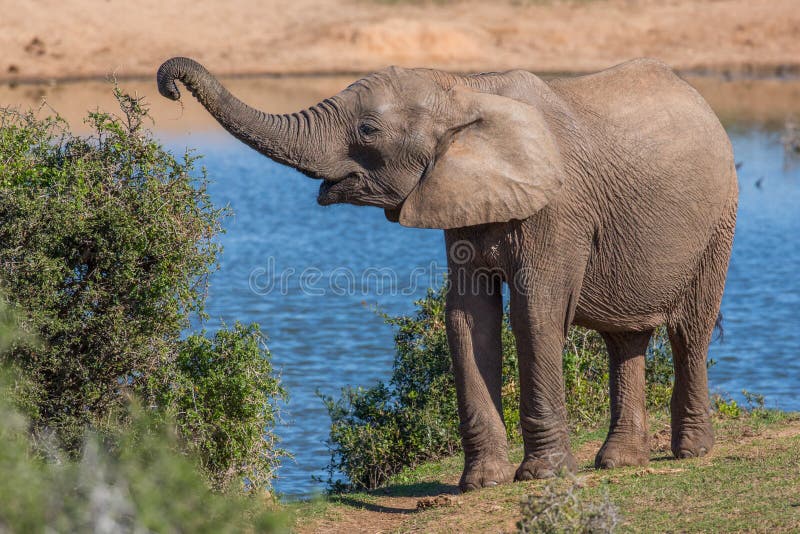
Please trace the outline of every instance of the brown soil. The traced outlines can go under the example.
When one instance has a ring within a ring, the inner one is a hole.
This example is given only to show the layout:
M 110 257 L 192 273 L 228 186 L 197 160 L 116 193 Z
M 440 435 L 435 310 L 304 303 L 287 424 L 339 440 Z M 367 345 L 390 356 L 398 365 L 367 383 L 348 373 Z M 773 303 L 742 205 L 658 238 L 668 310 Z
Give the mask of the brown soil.
M 413 514 L 436 508 L 452 508 L 460 513 L 496 514 L 504 508 L 493 502 L 479 502 L 480 491 L 461 495 L 457 487 L 459 476 L 455 474 L 440 480 L 436 491 L 441 493 L 430 495 L 404 496 L 382 495 L 380 489 L 374 493 L 379 496 L 375 502 L 348 509 L 346 513 L 337 513 L 312 522 L 301 523 L 295 531 L 299 533 L 371 533 L 401 531 L 413 531 Z M 585 464 L 593 459 L 603 441 L 588 441 L 573 453 L 580 464 Z M 507 518 L 506 522 L 510 522 L 509 527 L 513 526 L 513 520 Z
M 320 518 L 310 521 L 300 518 L 294 529 L 300 533 L 349 533 L 412 532 L 512 532 L 519 515 L 519 496 L 514 487 L 507 486 L 459 495 L 456 486 L 458 479 L 456 474 L 443 479 L 431 495 L 405 496 L 381 495 L 381 490 L 376 491 L 374 500 L 359 502 L 345 502 Z M 719 458 L 726 458 L 735 453 L 743 457 L 766 454 L 767 447 L 747 447 L 755 440 L 785 440 L 800 436 L 800 421 L 795 419 L 786 425 L 755 432 L 746 425 L 740 425 L 747 433 L 718 430 L 718 442 L 711 454 L 697 461 L 701 464 L 709 464 Z M 649 466 L 638 469 L 633 476 L 678 476 L 688 468 L 679 462 L 653 461 Z M 584 485 L 596 487 L 602 477 L 607 483 L 618 483 L 616 471 L 598 471 L 587 468 L 580 473 Z M 574 453 L 580 464 L 587 465 L 601 445 L 602 441 L 591 441 L 584 444 Z M 655 429 L 652 445 L 652 455 L 656 460 L 664 458 L 661 444 L 664 427 Z M 526 483 L 532 492 L 536 492 L 537 482 Z M 431 518 L 428 514 L 436 514 L 435 520 Z
M 42 0 L 23 2 L 0 0 L 0 80 L 101 78 L 113 73 L 121 77 L 153 75 L 161 62 L 172 55 L 186 55 L 198 59 L 218 74 L 370 72 L 389 64 L 436 67 L 457 71 L 473 71 L 524 68 L 540 72 L 598 70 L 637 56 L 657 56 L 678 69 L 768 73 L 800 72 L 800 10 L 795 0 L 576 0 L 565 2 L 534 0 L 439 0 L 232 0 L 214 2 L 143 0 L 128 3 L 121 0 Z

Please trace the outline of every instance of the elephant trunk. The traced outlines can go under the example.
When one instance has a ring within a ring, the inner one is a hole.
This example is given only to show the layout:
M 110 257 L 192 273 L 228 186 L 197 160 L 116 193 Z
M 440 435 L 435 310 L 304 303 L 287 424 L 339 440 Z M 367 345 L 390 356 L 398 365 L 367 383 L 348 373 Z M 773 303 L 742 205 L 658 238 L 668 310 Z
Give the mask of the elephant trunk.
M 172 100 L 178 100 L 181 96 L 175 80 L 180 80 L 218 122 L 230 133 L 249 146 L 276 161 L 293 167 L 312 177 L 319 177 L 325 173 L 326 167 L 321 149 L 321 129 L 332 126 L 336 103 L 329 100 L 297 113 L 277 115 L 262 112 L 247 105 L 233 95 L 202 65 L 189 58 L 175 57 L 163 63 L 157 72 L 157 82 L 160 94 Z

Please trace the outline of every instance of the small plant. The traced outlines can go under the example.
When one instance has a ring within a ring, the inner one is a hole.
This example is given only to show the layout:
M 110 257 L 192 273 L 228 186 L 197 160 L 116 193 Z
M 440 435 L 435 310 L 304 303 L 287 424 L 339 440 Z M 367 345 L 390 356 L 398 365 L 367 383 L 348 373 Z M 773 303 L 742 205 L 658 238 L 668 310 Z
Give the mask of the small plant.
M 774 408 L 767 408 L 764 395 L 750 392 L 746 390 L 742 390 L 742 394 L 745 400 L 746 407 L 746 411 L 750 417 L 749 419 L 755 428 L 759 427 L 764 424 L 772 423 L 786 418 L 786 413 Z
M 565 383 L 566 401 L 568 418 L 573 428 L 585 428 L 594 426 L 606 418 L 608 413 L 608 391 L 609 369 L 608 358 L 603 340 L 599 334 L 591 330 L 572 328 L 566 343 L 563 358 L 563 370 Z
M 760 418 L 768 417 L 773 410 L 765 408 L 765 397 L 757 393 L 753 393 L 743 389 L 741 393 L 745 400 L 745 407 L 741 406 L 737 402 L 726 395 L 716 394 L 712 396 L 712 401 L 714 408 L 719 416 L 726 418 L 738 418 L 747 415 L 755 416 L 754 420 Z
M 727 418 L 736 419 L 742 416 L 745 412 L 738 404 L 735 400 L 719 395 L 713 395 L 712 400 L 714 408 L 719 416 Z
M 744 396 L 748 411 L 753 412 L 757 412 L 766 410 L 765 405 L 765 398 L 763 394 L 753 393 L 743 389 L 741 394 Z
M 525 534 L 539 533 L 548 534 L 563 534 L 612 533 L 620 522 L 619 512 L 606 493 L 599 503 L 585 501 L 580 497 L 581 481 L 574 475 L 565 472 L 561 477 L 553 479 L 542 487 L 542 495 L 528 495 L 521 503 L 522 517 L 517 524 L 518 532 Z

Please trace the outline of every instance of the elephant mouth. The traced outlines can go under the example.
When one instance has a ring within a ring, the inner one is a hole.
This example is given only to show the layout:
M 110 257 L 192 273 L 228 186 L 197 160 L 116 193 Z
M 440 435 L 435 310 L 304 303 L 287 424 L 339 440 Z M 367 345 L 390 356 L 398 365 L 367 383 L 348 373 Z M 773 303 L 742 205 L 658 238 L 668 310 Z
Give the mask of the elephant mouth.
M 324 179 L 320 186 L 317 200 L 318 204 L 324 206 L 344 202 L 352 201 L 351 197 L 356 185 L 359 181 L 359 176 L 356 174 L 351 174 L 340 180 L 334 180 Z

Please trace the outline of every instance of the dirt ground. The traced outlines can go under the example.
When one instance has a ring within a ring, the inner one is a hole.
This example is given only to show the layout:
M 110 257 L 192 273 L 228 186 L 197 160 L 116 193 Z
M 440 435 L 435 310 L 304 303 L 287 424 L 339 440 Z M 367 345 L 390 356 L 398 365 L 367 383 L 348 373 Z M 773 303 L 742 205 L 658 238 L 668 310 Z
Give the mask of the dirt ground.
M 364 73 L 391 64 L 442 68 L 454 71 L 476 71 L 524 68 L 540 72 L 597 70 L 637 56 L 656 56 L 678 69 L 765 74 L 800 73 L 800 11 L 797 0 L 495 0 L 237 0 L 198 2 L 191 0 L 28 0 L 0 0 L 0 80 L 23 81 L 86 78 L 153 76 L 162 60 L 179 54 L 197 58 L 217 74 Z
M 299 517 L 294 530 L 299 533 L 342 533 L 425 532 L 514 532 L 519 515 L 520 487 L 528 486 L 531 492 L 542 485 L 538 482 L 515 484 L 460 495 L 457 488 L 458 474 L 454 471 L 438 482 L 429 496 L 417 495 L 394 495 L 390 487 L 382 496 L 380 490 L 374 491 L 375 498 L 368 501 L 345 502 L 322 516 L 309 520 Z M 669 427 L 665 424 L 651 436 L 651 449 L 654 460 L 648 467 L 606 471 L 583 469 L 579 475 L 585 485 L 596 486 L 603 481 L 613 484 L 630 484 L 632 479 L 651 476 L 672 478 L 675 482 L 667 482 L 663 491 L 681 491 L 665 487 L 673 484 L 680 488 L 682 478 L 697 469 L 711 468 L 716 465 L 744 458 L 753 459 L 767 457 L 775 451 L 796 447 L 796 440 L 800 433 L 800 422 L 795 419 L 789 423 L 754 431 L 745 422 L 735 425 L 735 431 L 717 431 L 717 443 L 712 453 L 703 458 L 686 462 L 663 461 L 663 457 L 669 454 Z M 591 463 L 603 440 L 585 442 L 574 454 L 581 465 Z M 629 525 L 621 530 L 632 530 Z

